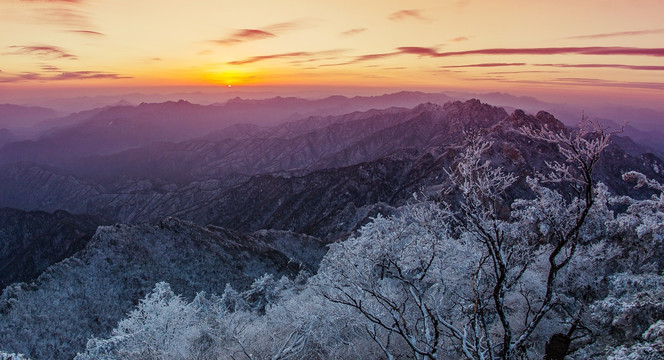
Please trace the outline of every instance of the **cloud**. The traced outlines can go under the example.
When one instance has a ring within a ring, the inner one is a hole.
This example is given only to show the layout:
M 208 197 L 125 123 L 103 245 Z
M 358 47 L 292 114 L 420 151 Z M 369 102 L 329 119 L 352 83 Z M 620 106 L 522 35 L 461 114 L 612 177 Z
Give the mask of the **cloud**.
M 76 60 L 78 58 L 74 55 L 69 53 L 62 49 L 58 47 L 52 46 L 43 45 L 39 46 L 11 46 L 8 48 L 17 49 L 12 53 L 8 53 L 14 55 L 31 55 L 42 58 L 59 59 L 59 58 Z
M 27 2 L 37 2 L 56 3 L 62 3 L 77 4 L 82 3 L 85 1 L 83 0 L 22 0 L 20 1 Z
M 72 80 L 101 79 L 110 79 L 114 80 L 119 79 L 127 79 L 131 77 L 113 73 L 94 71 L 75 71 L 69 72 L 66 71 L 58 73 L 57 75 L 48 75 L 32 72 L 25 72 L 23 73 L 0 77 L 0 83 L 11 83 L 27 81 L 49 81 Z M 52 72 L 52 70 L 47 70 L 48 72 Z
M 438 58 L 471 55 L 567 55 L 571 54 L 590 55 L 621 55 L 644 56 L 664 57 L 664 48 L 645 48 L 623 47 L 558 47 L 536 48 L 500 48 L 480 49 L 464 51 L 448 52 L 438 52 L 435 48 L 421 47 L 398 47 L 397 52 L 361 55 L 348 62 L 348 64 L 364 61 L 406 54 Z
M 228 62 L 228 64 L 233 65 L 240 65 L 254 63 L 267 60 L 274 59 L 293 57 L 297 57 L 310 56 L 314 54 L 310 52 L 292 52 L 290 53 L 286 53 L 267 55 L 258 56 L 250 57 L 245 59 Z
M 56 72 L 60 71 L 60 68 L 56 67 L 57 66 L 47 65 L 42 65 L 41 68 L 44 71 L 52 72 Z
M 262 30 L 269 32 L 279 33 L 280 32 L 292 30 L 296 29 L 301 28 L 306 24 L 306 20 L 296 20 L 294 21 L 284 22 L 272 24 L 264 27 Z
M 267 55 L 255 56 L 239 60 L 229 62 L 226 64 L 235 65 L 240 65 L 254 63 L 274 59 L 288 58 L 299 57 L 311 57 L 325 55 L 331 55 L 346 51 L 347 50 L 341 49 L 337 49 L 333 50 L 330 50 L 314 52 L 297 52 L 283 53 Z
M 49 23 L 80 28 L 94 28 L 87 14 L 79 10 L 75 9 L 60 7 L 51 8 L 36 9 L 38 16 L 38 20 L 44 23 Z
M 589 86 L 614 87 L 638 88 L 651 89 L 664 90 L 664 83 L 656 82 L 627 82 L 613 81 L 601 79 L 589 78 L 557 78 L 555 80 L 562 84 L 588 85 Z
M 611 87 L 622 88 L 634 88 L 645 89 L 664 90 L 664 83 L 658 82 L 625 82 L 591 78 L 575 78 L 573 77 L 557 78 L 549 80 L 515 80 L 510 78 L 498 77 L 479 77 L 475 78 L 464 78 L 467 80 L 480 80 L 497 81 L 509 83 L 531 84 L 540 85 L 552 85 L 559 86 L 563 85 L 574 86 Z
M 388 16 L 388 20 L 397 21 L 409 19 L 413 19 L 425 21 L 431 20 L 421 15 L 421 10 L 412 9 L 408 10 L 401 10 L 393 13 Z
M 409 54 L 421 56 L 429 56 L 436 57 L 440 54 L 437 50 L 433 48 L 423 47 L 400 47 L 398 48 L 397 48 L 401 54 Z
M 369 29 L 365 28 L 355 28 L 353 29 L 352 29 L 342 32 L 341 35 L 347 36 L 356 35 L 365 31 Z
M 615 32 L 609 33 L 601 33 L 597 34 L 574 36 L 568 37 L 565 39 L 589 39 L 608 38 L 613 37 L 634 36 L 656 34 L 660 34 L 664 33 L 664 28 L 659 29 L 655 29 L 634 31 Z
M 67 30 L 67 32 L 68 32 L 85 35 L 98 36 L 104 36 L 106 35 L 100 32 L 88 30 Z
M 262 39 L 271 38 L 277 36 L 273 33 L 256 29 L 239 29 L 232 34 L 225 38 L 218 40 L 213 41 L 218 44 L 225 45 L 230 45 L 243 42 Z
M 455 38 L 448 40 L 452 42 L 458 42 L 467 41 L 470 39 L 467 37 L 457 37 Z
M 649 56 L 664 57 L 664 48 L 645 48 L 623 47 L 549 47 L 545 48 L 501 48 L 481 49 L 465 51 L 434 53 L 430 56 L 439 57 L 443 57 L 467 55 L 567 55 L 571 54 L 590 55 L 634 55 Z
M 481 63 L 477 64 L 459 65 L 441 66 L 441 68 L 459 68 L 478 67 L 493 67 L 514 66 L 523 66 L 527 64 L 525 63 Z
M 533 73 L 560 73 L 560 71 L 539 70 L 526 70 L 522 71 L 506 71 L 486 72 L 486 74 L 496 75 L 499 74 L 512 74 Z
M 625 69 L 632 70 L 655 71 L 664 71 L 664 66 L 637 65 L 615 64 L 532 64 L 535 66 L 553 67 L 566 68 L 608 68 Z
M 93 71 L 75 71 L 73 72 L 63 72 L 58 75 L 54 77 L 49 78 L 48 80 L 57 80 L 80 79 L 127 79 L 132 77 L 126 76 L 122 76 L 116 73 L 112 73 Z
M 238 29 L 224 38 L 212 41 L 215 43 L 221 45 L 232 45 L 245 42 L 258 40 L 276 37 L 279 33 L 301 27 L 304 24 L 302 20 L 278 23 L 269 25 L 259 29 Z
M 457 1 L 456 1 L 455 5 L 460 8 L 465 8 L 468 4 L 469 6 L 470 0 L 459 0 Z

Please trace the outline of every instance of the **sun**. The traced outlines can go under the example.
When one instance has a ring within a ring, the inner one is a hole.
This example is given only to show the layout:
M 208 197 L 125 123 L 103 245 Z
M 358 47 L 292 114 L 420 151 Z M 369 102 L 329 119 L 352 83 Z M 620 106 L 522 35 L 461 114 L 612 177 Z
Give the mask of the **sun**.
M 239 85 L 251 83 L 257 81 L 257 76 L 256 72 L 248 69 L 225 68 L 221 68 L 212 68 L 204 72 L 204 77 L 207 82 L 224 86 L 228 88 Z

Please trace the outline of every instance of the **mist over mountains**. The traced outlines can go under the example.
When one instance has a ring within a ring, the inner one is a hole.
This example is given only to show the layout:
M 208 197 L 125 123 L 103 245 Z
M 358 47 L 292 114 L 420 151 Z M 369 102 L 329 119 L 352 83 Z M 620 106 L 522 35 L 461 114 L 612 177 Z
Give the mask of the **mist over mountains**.
M 15 132 L 13 124 L 0 133 L 0 260 L 0 349 L 40 358 L 68 359 L 83 351 L 89 337 L 108 338 L 119 321 L 162 280 L 168 282 L 175 292 L 191 300 L 200 291 L 221 295 L 228 284 L 243 291 L 264 274 L 294 278 L 301 272 L 315 273 L 327 250 L 326 245 L 344 240 L 378 216 L 399 215 L 419 198 L 456 201 L 458 194 L 441 191 L 450 185 L 450 173 L 473 135 L 491 142 L 482 158 L 519 177 L 506 192 L 506 202 L 535 196 L 526 179 L 547 168 L 547 163 L 566 161 L 556 145 L 525 133 L 522 128 L 543 128 L 569 135 L 575 132 L 551 112 L 527 109 L 548 105 L 535 99 L 486 94 L 497 101 L 512 102 L 527 110 L 493 106 L 476 99 L 456 101 L 444 94 L 405 92 L 373 97 L 334 96 L 318 100 L 279 97 L 262 100 L 231 99 L 222 104 L 200 105 L 184 101 L 107 106 L 56 118 L 49 110 L 21 108 L 14 113 L 27 115 L 33 130 Z M 661 183 L 664 179 L 663 149 L 653 124 L 659 113 L 648 111 L 649 120 L 614 136 L 595 168 L 594 176 L 614 194 L 646 199 L 653 191 L 635 188 L 621 180 L 622 174 L 635 170 Z M 37 335 L 32 329 L 43 326 Z

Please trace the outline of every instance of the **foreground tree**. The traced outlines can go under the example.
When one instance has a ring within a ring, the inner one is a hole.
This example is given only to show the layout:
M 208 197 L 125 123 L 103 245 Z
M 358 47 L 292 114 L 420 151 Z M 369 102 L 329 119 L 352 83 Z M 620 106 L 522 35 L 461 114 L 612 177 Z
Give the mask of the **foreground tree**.
M 91 340 L 85 353 L 78 358 L 123 357 L 254 359 L 344 359 L 348 358 L 427 359 L 466 358 L 470 359 L 569 358 L 655 359 L 664 355 L 664 282 L 662 258 L 664 251 L 664 186 L 636 173 L 625 173 L 624 179 L 652 189 L 654 195 L 638 200 L 628 197 L 611 197 L 603 184 L 595 184 L 592 171 L 609 139 L 601 130 L 561 133 L 546 130 L 526 130 L 530 137 L 558 144 L 562 155 L 559 162 L 549 163 L 552 173 L 525 179 L 531 191 L 529 198 L 511 201 L 506 194 L 517 179 L 483 160 L 492 143 L 472 137 L 449 174 L 448 199 L 457 194 L 453 201 L 419 202 L 399 208 L 396 216 L 376 218 L 350 239 L 332 245 L 316 276 L 275 280 L 270 274 L 257 279 L 245 292 L 228 288 L 220 297 L 201 294 L 187 304 L 162 283 L 118 327 L 108 340 Z
M 352 307 L 367 320 L 366 333 L 377 343 L 389 359 L 395 358 L 393 343 L 404 344 L 415 359 L 433 359 L 450 356 L 450 349 L 469 359 L 510 359 L 533 354 L 534 349 L 541 350 L 544 339 L 565 324 L 570 326 L 564 334 L 567 347 L 578 326 L 578 319 L 583 310 L 582 299 L 565 300 L 561 275 L 577 255 L 585 258 L 575 265 L 589 264 L 616 252 L 598 242 L 588 224 L 593 223 L 590 217 L 600 219 L 603 215 L 592 211 L 598 196 L 606 202 L 605 189 L 594 185 L 593 171 L 601 152 L 608 144 L 609 136 L 601 130 L 589 131 L 583 127 L 573 133 L 526 129 L 525 133 L 532 138 L 557 144 L 564 161 L 548 163 L 551 173 L 526 180 L 535 199 L 514 201 L 510 212 L 505 191 L 517 180 L 515 176 L 493 167 L 482 156 L 493 144 L 477 137 L 471 137 L 449 175 L 451 182 L 450 190 L 459 193 L 459 206 L 453 202 L 409 209 L 406 214 L 390 219 L 379 218 L 362 230 L 361 236 L 333 246 L 323 265 L 320 276 L 327 276 L 332 289 L 322 292 L 330 301 Z M 564 196 L 542 183 L 552 183 L 571 192 L 571 196 Z

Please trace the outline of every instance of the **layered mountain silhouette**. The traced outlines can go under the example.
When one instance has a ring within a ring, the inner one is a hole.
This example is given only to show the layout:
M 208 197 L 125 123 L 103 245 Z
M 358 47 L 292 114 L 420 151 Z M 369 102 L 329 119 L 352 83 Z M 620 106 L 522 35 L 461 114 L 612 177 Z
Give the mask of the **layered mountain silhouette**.
M 470 136 L 482 135 L 493 143 L 485 158 L 521 177 L 508 195 L 526 197 L 525 177 L 546 169 L 545 162 L 562 160 L 555 145 L 524 135 L 523 126 L 573 132 L 548 112 L 507 111 L 475 100 L 402 106 L 421 95 L 415 94 L 395 106 L 333 114 L 341 108 L 383 104 L 384 98 L 329 98 L 317 104 L 288 97 L 258 101 L 235 99 L 223 105 L 202 106 L 184 102 L 114 106 L 55 121 L 61 125 L 36 140 L 9 143 L 0 149 L 0 207 L 12 207 L 0 210 L 0 287 L 6 287 L 0 298 L 0 347 L 38 358 L 66 359 L 82 349 L 90 336 L 107 337 L 111 329 L 158 281 L 169 281 L 175 292 L 190 297 L 200 290 L 220 294 L 228 283 L 241 290 L 262 274 L 295 276 L 300 270 L 315 272 L 327 243 L 345 238 L 376 215 L 390 215 L 416 196 L 440 196 L 450 169 Z M 664 180 L 664 162 L 645 147 L 617 134 L 596 168 L 596 177 L 617 194 L 636 194 L 619 176 L 633 169 L 660 181 Z M 320 111 L 320 115 L 297 115 L 295 111 Z M 321 110 L 323 104 L 352 104 Z
M 424 103 L 412 108 L 394 107 L 336 116 L 315 116 L 270 127 L 246 124 L 230 126 L 205 136 L 180 142 L 162 142 L 104 156 L 100 155 L 67 160 L 53 166 L 30 162 L 7 163 L 0 168 L 0 205 L 26 210 L 65 211 L 97 215 L 121 222 L 143 222 L 156 221 L 166 216 L 175 216 L 202 224 L 214 224 L 242 231 L 276 229 L 300 232 L 331 240 L 342 238 L 380 209 L 384 210 L 404 204 L 414 193 L 444 182 L 445 170 L 450 166 L 469 133 L 483 134 L 494 143 L 489 155 L 496 164 L 524 176 L 545 170 L 545 160 L 560 160 L 555 146 L 528 137 L 519 130 L 524 126 L 566 129 L 553 115 L 543 112 L 531 115 L 519 110 L 509 114 L 502 108 L 470 100 L 465 102 L 450 102 L 443 105 Z M 655 178 L 661 178 L 664 167 L 660 159 L 629 139 L 617 136 L 598 168 L 598 177 L 616 193 L 623 194 L 630 190 L 620 179 L 620 174 L 634 169 Z M 185 103 L 169 103 L 167 107 L 201 109 L 196 105 Z M 121 111 L 133 111 L 137 108 L 128 108 Z

